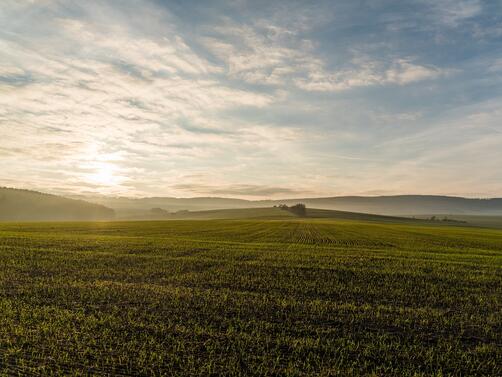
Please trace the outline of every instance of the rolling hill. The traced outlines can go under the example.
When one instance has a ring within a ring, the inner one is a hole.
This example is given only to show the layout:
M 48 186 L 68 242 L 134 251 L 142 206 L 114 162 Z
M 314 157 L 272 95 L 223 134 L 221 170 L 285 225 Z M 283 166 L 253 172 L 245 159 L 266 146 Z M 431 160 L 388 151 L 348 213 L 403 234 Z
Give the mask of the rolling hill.
M 104 220 L 113 219 L 115 215 L 114 210 L 101 205 L 78 200 L 70 199 L 59 196 L 41 193 L 35 191 L 6 188 L 0 188 L 0 221 L 55 221 L 78 220 Z
M 502 215 L 502 198 L 486 199 L 479 199 L 445 196 L 419 195 L 401 195 L 399 196 L 381 196 L 373 197 L 351 196 L 316 198 L 304 198 L 277 200 L 260 200 L 256 201 L 230 198 L 213 198 L 209 197 L 187 198 L 160 197 L 150 198 L 138 198 L 84 197 L 85 200 L 107 206 L 116 210 L 119 217 L 136 216 L 153 208 L 160 208 L 172 212 L 181 210 L 200 211 L 223 209 L 254 208 L 272 207 L 281 204 L 293 205 L 301 202 L 310 208 L 314 208 L 397 216 L 408 216 L 441 214 L 472 215 Z
M 209 220 L 210 219 L 282 219 L 295 218 L 296 216 L 290 212 L 272 207 L 268 207 L 266 208 L 249 208 L 227 209 L 218 210 L 196 211 L 182 211 L 175 213 L 170 213 L 163 216 L 159 216 L 158 219 L 171 219 L 175 220 L 188 219 L 192 220 L 199 219 Z
M 305 217 L 301 217 L 289 211 L 276 207 L 265 207 L 263 208 L 248 208 L 200 211 L 182 211 L 175 213 L 167 213 L 155 215 L 151 215 L 142 219 L 155 220 L 232 220 L 239 219 L 248 220 L 252 219 L 269 220 L 278 220 L 299 219 L 303 218 L 312 219 L 319 219 L 348 220 L 378 222 L 391 223 L 399 223 L 434 224 L 434 222 L 424 219 L 417 219 L 402 217 L 350 212 L 342 211 L 307 208 Z M 142 220 L 139 216 L 136 220 Z
M 484 199 L 479 199 L 458 197 L 423 195 L 402 195 L 398 196 L 389 196 L 367 197 L 354 196 L 323 198 L 312 198 L 289 200 L 282 201 L 286 204 L 290 205 L 300 201 L 310 207 L 317 208 L 341 210 L 345 211 L 404 216 L 406 215 L 439 214 L 447 214 L 498 215 L 502 214 L 502 198 Z
M 271 208 L 281 204 L 292 205 L 303 202 L 310 211 L 310 218 L 314 207 L 318 211 L 316 217 L 332 217 L 334 212 L 322 212 L 321 210 L 339 211 L 337 216 L 358 218 L 359 214 L 366 218 L 371 214 L 385 216 L 410 217 L 420 217 L 437 215 L 444 216 L 502 216 L 502 199 L 477 199 L 445 196 L 411 195 L 368 197 L 353 196 L 318 198 L 307 198 L 276 200 L 259 200 L 255 201 L 231 198 L 216 198 L 208 197 L 186 198 L 159 197 L 145 198 L 110 197 L 75 197 L 71 199 L 33 191 L 8 188 L 0 188 L 0 220 L 99 220 L 115 218 L 121 219 L 210 218 L 269 218 L 285 216 L 284 211 Z

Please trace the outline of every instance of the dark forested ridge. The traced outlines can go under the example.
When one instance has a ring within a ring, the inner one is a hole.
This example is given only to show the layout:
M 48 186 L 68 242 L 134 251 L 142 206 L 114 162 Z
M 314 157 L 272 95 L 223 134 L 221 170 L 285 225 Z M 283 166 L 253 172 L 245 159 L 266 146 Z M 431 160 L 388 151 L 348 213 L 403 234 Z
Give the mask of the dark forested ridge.
M 81 200 L 70 199 L 59 196 L 42 193 L 34 191 L 8 188 L 0 188 L 0 220 L 17 221 L 43 221 L 74 220 L 102 220 L 113 219 L 115 215 L 114 210 L 98 204 L 91 203 Z

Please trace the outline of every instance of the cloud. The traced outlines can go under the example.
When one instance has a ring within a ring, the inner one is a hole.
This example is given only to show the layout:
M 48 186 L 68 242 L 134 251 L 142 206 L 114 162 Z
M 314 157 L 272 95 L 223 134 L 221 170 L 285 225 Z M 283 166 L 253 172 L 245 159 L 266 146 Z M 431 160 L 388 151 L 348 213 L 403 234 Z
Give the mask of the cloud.
M 280 85 L 291 75 L 298 71 L 303 59 L 307 58 L 306 54 L 300 50 L 290 47 L 291 39 L 296 43 L 300 44 L 300 48 L 308 47 L 308 41 L 304 40 L 297 41 L 295 37 L 296 32 L 272 25 L 256 26 L 230 24 L 223 26 L 218 26 L 212 29 L 212 33 L 216 33 L 216 37 L 202 37 L 201 41 L 207 49 L 225 64 L 227 74 L 232 78 L 237 78 L 250 83 L 257 83 L 273 85 Z
M 316 54 L 313 41 L 301 37 L 296 29 L 290 30 L 269 24 L 239 26 L 231 24 L 213 28 L 218 37 L 203 37 L 202 41 L 206 48 L 225 64 L 229 77 L 250 83 L 285 87 L 293 85 L 302 90 L 324 92 L 349 90 L 354 88 L 381 85 L 405 85 L 425 80 L 432 80 L 446 75 L 452 71 L 429 65 L 418 64 L 410 57 L 392 59 L 391 61 L 376 59 L 356 53 L 349 66 L 328 69 L 325 61 Z
M 21 76 L 25 75 L 25 71 L 18 67 L 10 65 L 0 65 L 0 77 L 6 78 L 11 77 Z
M 392 191 L 421 189 L 440 177 L 439 167 L 453 168 L 447 177 L 460 187 L 462 180 L 469 183 L 468 192 L 480 192 L 468 178 L 470 172 L 457 165 L 452 155 L 440 153 L 443 148 L 465 154 L 480 166 L 485 162 L 474 155 L 475 148 L 482 148 L 481 154 L 501 162 L 494 143 L 500 133 L 497 117 L 480 103 L 499 96 L 500 61 L 495 45 L 498 17 L 492 5 L 472 0 L 417 1 L 397 7 L 378 2 L 364 9 L 351 1 L 305 3 L 279 0 L 258 6 L 253 2 L 202 5 L 185 2 L 175 5 L 169 1 L 21 1 L 5 0 L 0 13 L 0 122 L 2 167 L 0 181 L 30 185 L 18 172 L 25 172 L 33 185 L 68 192 L 93 192 L 118 195 L 164 195 L 178 192 L 223 195 L 253 196 L 350 193 L 357 189 Z M 425 176 L 422 184 L 410 172 Z M 498 178 L 498 169 L 490 165 L 491 174 Z M 444 182 L 443 190 L 452 188 Z
M 121 65 L 125 71 L 130 67 L 145 79 L 151 79 L 157 75 L 182 74 L 200 75 L 219 71 L 219 68 L 211 64 L 206 60 L 195 54 L 179 35 L 165 36 L 156 40 L 130 35 L 128 31 L 118 26 L 109 28 L 101 27 L 73 19 L 60 19 L 59 25 L 68 37 L 83 48 L 83 53 L 98 55 L 101 60 L 108 61 L 112 64 Z
M 384 112 L 376 112 L 372 115 L 372 119 L 377 123 L 382 123 L 386 124 L 391 123 L 395 124 L 396 123 L 400 124 L 405 123 L 415 122 L 419 120 L 423 117 L 422 113 L 417 111 L 415 112 L 394 112 L 392 113 Z
M 496 59 L 489 65 L 488 70 L 491 72 L 497 73 L 502 72 L 502 58 L 497 58 L 499 59 Z
M 279 195 L 285 195 L 287 196 L 305 194 L 305 191 L 293 189 L 285 187 L 273 187 L 258 185 L 243 184 L 226 186 L 222 185 L 215 186 L 195 184 L 179 184 L 171 186 L 173 189 L 178 190 L 185 191 L 202 195 L 208 195 L 215 196 L 213 195 L 256 197 L 271 197 Z
M 479 0 L 433 0 L 434 1 L 427 0 L 428 6 L 432 8 L 433 13 L 432 14 L 439 23 L 452 27 L 457 27 L 464 21 L 479 15 L 482 11 L 482 2 Z
M 333 72 L 326 71 L 322 65 L 315 64 L 308 73 L 306 77 L 297 79 L 295 82 L 301 88 L 308 91 L 319 91 L 323 92 L 336 91 L 342 91 L 354 88 L 387 85 L 405 85 L 425 80 L 435 79 L 449 74 L 450 70 L 442 69 L 432 66 L 426 66 L 414 63 L 412 59 L 408 58 L 395 59 L 390 64 L 380 61 L 373 61 L 366 58 L 358 58 L 353 60 L 352 67 Z
M 231 87 L 217 80 L 219 68 L 194 52 L 180 35 L 173 34 L 161 37 L 146 37 L 126 24 L 114 23 L 97 26 L 91 18 L 74 19 L 57 17 L 54 22 L 64 32 L 52 37 L 56 42 L 46 46 L 46 37 L 0 39 L 4 58 L 0 67 L 0 90 L 4 93 L 0 97 L 0 126 L 4 135 L 2 153 L 14 161 L 20 159 L 45 171 L 46 178 L 38 182 L 48 185 L 47 170 L 60 171 L 66 185 L 77 190 L 102 186 L 101 190 L 131 192 L 130 179 L 143 173 L 144 165 L 155 166 L 155 161 L 168 157 L 178 160 L 209 157 L 228 144 L 241 144 L 255 137 L 254 124 L 246 131 L 238 132 L 238 128 L 246 129 L 249 125 L 232 123 L 219 119 L 218 113 L 228 108 L 249 107 L 260 108 L 267 107 L 276 100 L 276 96 Z M 110 151 L 122 151 L 125 157 L 119 161 L 101 160 Z M 7 169 L 2 173 L 5 180 L 15 177 L 15 170 Z M 15 85 L 22 75 L 29 75 L 31 80 L 23 85 Z M 62 180 L 53 178 L 50 187 Z

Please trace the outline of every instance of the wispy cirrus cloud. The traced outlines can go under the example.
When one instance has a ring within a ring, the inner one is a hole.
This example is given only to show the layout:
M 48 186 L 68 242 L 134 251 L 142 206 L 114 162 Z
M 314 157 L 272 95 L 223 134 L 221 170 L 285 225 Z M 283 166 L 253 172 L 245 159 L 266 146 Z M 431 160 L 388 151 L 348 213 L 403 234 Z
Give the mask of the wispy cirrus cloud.
M 179 36 L 154 40 L 137 36 L 123 25 L 114 25 L 109 29 L 104 26 L 97 28 L 93 23 L 80 20 L 57 18 L 54 22 L 63 32 L 57 38 L 58 44 L 45 51 L 38 51 L 37 40 L 2 40 L 10 64 L 2 67 L 3 91 L 0 101 L 3 111 L 1 125 L 8 136 L 3 149 L 13 156 L 40 161 L 54 161 L 56 156 L 64 158 L 70 170 L 84 172 L 93 167 L 97 170 L 107 170 L 107 174 L 113 176 L 112 170 L 134 173 L 129 167 L 110 169 L 122 161 L 107 162 L 96 159 L 108 149 L 126 149 L 127 158 L 151 159 L 173 153 L 172 144 L 190 146 L 191 152 L 200 156 L 225 143 L 243 142 L 233 124 L 231 132 L 225 129 L 228 125 L 215 119 L 215 113 L 226 108 L 238 106 L 262 108 L 275 100 L 272 96 L 238 89 L 223 85 L 210 74 L 219 72 L 218 68 L 193 52 Z M 148 144 L 149 139 L 157 140 L 157 147 Z M 254 131 L 246 131 L 244 138 L 252 137 Z M 82 174 L 83 181 L 88 181 L 89 174 Z M 16 127 L 22 127 L 23 132 L 14 132 Z M 177 153 L 177 158 L 186 157 Z
M 403 58 L 395 59 L 390 62 L 374 61 L 367 59 L 358 58 L 353 60 L 353 64 L 348 68 L 344 68 L 335 72 L 328 72 L 322 66 L 314 64 L 307 73 L 306 77 L 297 79 L 294 82 L 301 88 L 310 91 L 341 91 L 355 88 L 388 85 L 405 85 L 416 82 L 434 79 L 447 75 L 451 71 L 447 69 L 442 69 L 432 66 L 429 67 L 415 63 L 409 58 Z
M 465 183 L 465 192 L 483 192 L 469 174 L 487 182 L 486 192 L 496 192 L 502 181 L 494 165 L 485 164 L 487 173 L 469 172 L 485 160 L 500 162 L 496 102 L 501 97 L 499 59 L 495 32 L 501 19 L 494 4 L 482 0 L 386 2 L 363 8 L 351 1 L 307 3 L 277 0 L 261 5 L 249 1 L 207 4 L 177 3 L 167 0 L 104 2 L 92 0 L 86 2 L 50 0 L 30 1 L 5 0 L 0 7 L 0 157 L 2 164 L 0 180 L 4 184 L 67 192 L 90 192 L 126 195 L 186 195 L 205 194 L 262 197 L 278 195 L 297 196 L 302 193 L 329 195 L 359 192 L 427 192 L 427 185 L 448 193 Z M 438 169 L 443 165 L 452 169 L 442 176 Z M 20 170 L 31 179 L 20 178 Z
M 434 79 L 449 74 L 452 70 L 439 68 L 432 65 L 423 65 L 415 62 L 413 58 L 406 57 L 387 59 L 376 59 L 356 53 L 348 64 L 330 69 L 326 67 L 327 63 L 316 54 L 313 41 L 298 36 L 298 30 L 272 26 L 251 25 L 241 26 L 231 24 L 216 27 L 212 30 L 217 36 L 203 38 L 201 42 L 224 64 L 227 74 L 232 78 L 243 80 L 249 83 L 282 86 L 293 85 L 297 88 L 309 91 L 340 91 L 377 85 L 403 85 L 424 80 Z
M 242 185 L 229 185 L 221 184 L 210 186 L 212 185 L 203 185 L 194 183 L 196 184 L 178 184 L 173 186 L 174 189 L 184 191 L 187 193 L 195 193 L 199 195 L 222 196 L 255 197 L 272 197 L 298 195 L 305 195 L 307 191 L 283 187 L 272 187 L 260 185 L 254 185 L 248 184 Z
M 432 8 L 432 14 L 436 19 L 439 22 L 443 25 L 455 27 L 459 26 L 464 21 L 472 18 L 478 15 L 482 12 L 483 2 L 480 0 L 451 0 L 433 1 L 427 0 L 428 5 Z

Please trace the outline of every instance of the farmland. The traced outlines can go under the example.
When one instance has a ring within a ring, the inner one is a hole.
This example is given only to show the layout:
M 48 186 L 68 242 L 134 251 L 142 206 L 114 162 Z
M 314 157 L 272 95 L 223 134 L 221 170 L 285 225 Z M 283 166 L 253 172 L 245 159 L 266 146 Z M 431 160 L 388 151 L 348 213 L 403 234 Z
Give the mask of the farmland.
M 334 219 L 299 219 L 286 215 L 274 219 L 153 221 L 149 222 L 0 223 L 0 375 L 205 375 L 444 376 L 502 376 L 502 230 Z

